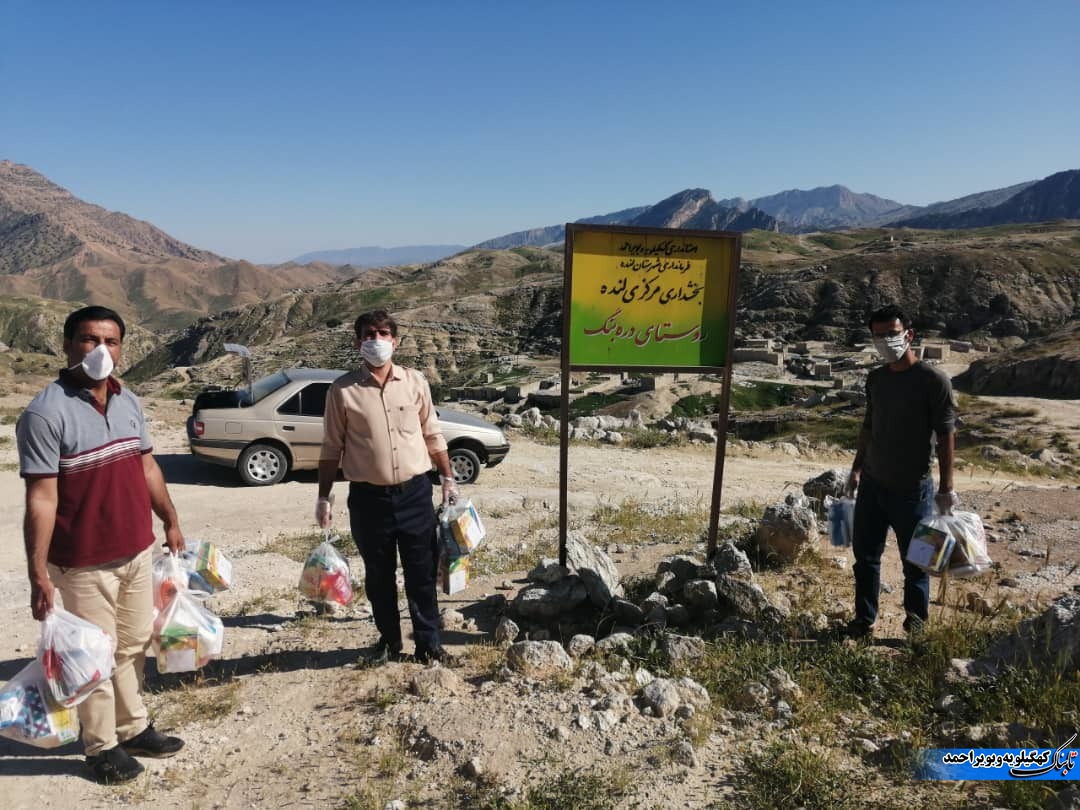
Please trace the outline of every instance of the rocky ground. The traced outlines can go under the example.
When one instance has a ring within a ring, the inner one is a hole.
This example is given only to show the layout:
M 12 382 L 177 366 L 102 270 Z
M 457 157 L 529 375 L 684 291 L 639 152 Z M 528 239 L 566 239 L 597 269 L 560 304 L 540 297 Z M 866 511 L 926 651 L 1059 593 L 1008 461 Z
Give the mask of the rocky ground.
M 467 490 L 485 517 L 489 535 L 468 590 L 445 598 L 447 646 L 462 662 L 449 670 L 402 661 L 376 669 L 357 668 L 356 659 L 377 636 L 363 597 L 330 614 L 317 615 L 295 590 L 303 556 L 319 539 L 313 529 L 314 477 L 300 475 L 272 488 L 241 488 L 229 470 L 201 465 L 187 454 L 182 429 L 187 406 L 168 399 L 146 402 L 158 453 L 187 535 L 216 542 L 234 561 L 235 585 L 209 602 L 227 625 L 224 655 L 195 676 L 149 676 L 149 701 L 160 725 L 186 738 L 187 747 L 175 760 L 147 761 L 147 773 L 134 783 L 109 790 L 86 781 L 78 745 L 46 752 L 0 740 L 5 806 L 302 807 L 695 807 L 752 805 L 755 763 L 781 745 L 827 756 L 837 780 L 832 791 L 889 806 L 991 806 L 1008 804 L 989 786 L 913 782 L 909 775 L 874 763 L 899 740 L 927 741 L 924 730 L 873 717 L 873 711 L 827 714 L 828 681 L 780 660 L 733 692 L 701 663 L 670 664 L 683 654 L 654 654 L 640 641 L 563 663 L 516 661 L 494 642 L 496 629 L 537 561 L 555 548 L 558 500 L 558 448 L 513 434 L 511 454 Z M 673 555 L 701 556 L 699 537 L 708 508 L 715 447 L 702 445 L 637 450 L 586 443 L 570 448 L 570 525 L 593 545 L 608 550 L 630 600 L 647 597 L 662 560 Z M 972 467 L 963 474 L 960 497 L 987 522 L 996 569 L 979 580 L 954 584 L 931 612 L 935 624 L 969 621 L 977 598 L 1000 616 L 1036 612 L 1080 583 L 1080 493 L 1073 482 L 1012 476 Z M 0 619 L 8 629 L 0 646 L 0 680 L 6 681 L 33 656 L 39 628 L 30 616 L 21 540 L 22 498 L 8 418 L 0 430 Z M 737 535 L 762 509 L 828 468 L 848 466 L 850 456 L 748 445 L 732 449 L 726 463 L 723 496 L 726 532 Z M 812 623 L 842 621 L 851 598 L 850 550 L 831 548 L 823 534 L 798 564 L 751 574 L 770 602 L 810 613 Z M 813 629 L 793 642 L 887 664 L 903 652 L 900 563 L 893 547 L 886 555 L 879 640 L 865 650 L 832 642 Z M 1053 403 L 1053 413 L 1071 428 L 1080 422 L 1080 403 Z M 13 390 L 0 403 L 0 413 L 13 414 L 29 399 L 29 390 Z M 739 650 L 744 657 L 770 656 L 768 633 Z M 700 632 L 694 622 L 671 631 L 688 636 Z M 705 657 L 727 654 L 728 647 L 709 648 Z M 615 623 L 597 621 L 598 636 Z M 335 522 L 348 526 L 340 504 Z

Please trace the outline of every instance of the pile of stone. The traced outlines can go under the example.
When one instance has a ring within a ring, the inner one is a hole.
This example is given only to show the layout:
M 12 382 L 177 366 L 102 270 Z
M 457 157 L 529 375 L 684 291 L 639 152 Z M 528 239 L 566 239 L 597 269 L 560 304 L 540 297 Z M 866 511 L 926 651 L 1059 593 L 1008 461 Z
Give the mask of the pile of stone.
M 605 415 L 577 417 L 570 421 L 568 435 L 571 440 L 584 441 L 598 441 L 611 444 L 621 444 L 624 440 L 624 432 L 632 430 L 652 429 L 670 433 L 685 433 L 690 441 L 699 441 L 705 443 L 714 443 L 718 440 L 715 423 L 707 419 L 693 419 L 682 417 L 660 420 L 647 426 L 640 411 L 633 409 L 624 417 Z M 555 417 L 541 413 L 538 408 L 532 407 L 519 412 L 503 414 L 500 426 L 507 428 L 558 429 L 559 423 Z
M 580 532 L 569 532 L 567 540 L 567 568 L 552 559 L 544 559 L 527 575 L 530 582 L 508 606 L 508 614 L 496 629 L 495 642 L 505 645 L 514 643 L 520 634 L 531 640 L 547 640 L 555 636 L 569 639 L 566 649 L 575 656 L 593 648 L 622 644 L 642 633 L 659 634 L 666 651 L 673 659 L 700 654 L 703 648 L 699 639 L 670 635 L 669 629 L 693 626 L 758 638 L 776 629 L 788 616 L 788 606 L 771 601 L 756 581 L 747 555 L 728 540 L 721 544 L 710 561 L 691 555 L 676 555 L 663 559 L 656 569 L 654 590 L 638 603 L 625 598 L 616 566 L 604 551 L 590 544 Z M 598 626 L 604 632 L 602 638 L 594 638 Z

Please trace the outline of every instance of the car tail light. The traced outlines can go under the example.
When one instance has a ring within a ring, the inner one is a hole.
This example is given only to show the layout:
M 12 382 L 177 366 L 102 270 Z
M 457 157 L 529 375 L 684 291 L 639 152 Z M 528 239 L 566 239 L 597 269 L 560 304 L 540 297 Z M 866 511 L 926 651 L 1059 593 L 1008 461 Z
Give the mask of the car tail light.
M 193 425 L 194 431 L 194 436 L 202 436 L 204 433 L 205 427 L 203 422 L 196 420 Z

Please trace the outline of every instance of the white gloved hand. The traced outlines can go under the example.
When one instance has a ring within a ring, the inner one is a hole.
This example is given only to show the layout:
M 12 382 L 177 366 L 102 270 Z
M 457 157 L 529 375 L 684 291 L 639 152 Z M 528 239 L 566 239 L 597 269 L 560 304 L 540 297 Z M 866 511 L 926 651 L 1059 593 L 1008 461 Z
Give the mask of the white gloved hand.
M 955 491 L 950 490 L 945 492 L 938 491 L 935 497 L 935 503 L 940 514 L 945 515 L 951 515 L 954 509 L 960 506 L 960 500 Z
M 333 496 L 326 498 L 318 498 L 315 510 L 315 522 L 319 527 L 324 529 L 330 526 L 332 519 L 332 508 Z
M 442 487 L 442 504 L 452 504 L 456 503 L 459 497 L 459 492 L 455 480 L 451 477 L 440 475 L 440 480 Z

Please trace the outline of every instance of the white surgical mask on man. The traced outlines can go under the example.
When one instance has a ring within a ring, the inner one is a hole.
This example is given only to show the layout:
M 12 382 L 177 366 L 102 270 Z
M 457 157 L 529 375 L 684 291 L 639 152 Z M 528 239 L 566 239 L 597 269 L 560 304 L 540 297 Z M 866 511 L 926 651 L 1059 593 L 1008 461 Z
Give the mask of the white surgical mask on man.
M 363 359 L 370 365 L 377 368 L 386 364 L 390 359 L 393 353 L 393 342 L 379 339 L 368 339 L 361 342 L 360 353 Z
M 112 356 L 107 345 L 102 343 L 87 354 L 79 364 L 71 367 L 72 370 L 81 369 L 91 380 L 99 382 L 104 380 L 114 371 L 114 364 Z
M 881 336 L 873 336 L 873 344 L 875 349 L 882 360 L 889 363 L 898 361 L 904 357 L 910 345 L 905 332 L 899 335 Z

